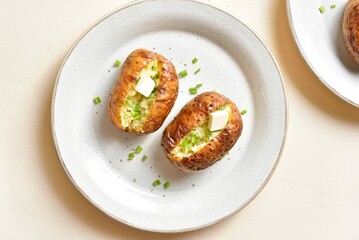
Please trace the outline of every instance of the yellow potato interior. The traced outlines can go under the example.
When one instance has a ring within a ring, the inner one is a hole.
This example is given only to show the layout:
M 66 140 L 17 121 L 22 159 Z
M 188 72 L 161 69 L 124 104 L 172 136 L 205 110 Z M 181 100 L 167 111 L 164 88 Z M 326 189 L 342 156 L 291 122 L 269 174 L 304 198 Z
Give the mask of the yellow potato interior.
M 208 127 L 208 116 L 203 122 L 198 125 L 185 136 L 181 141 L 171 152 L 173 156 L 181 158 L 190 156 L 198 151 L 206 145 L 219 134 L 224 129 L 217 131 L 215 131 L 211 132 Z M 230 117 L 231 115 L 231 108 L 227 106 L 224 106 L 220 109 L 225 109 L 229 114 Z
M 141 129 L 143 125 L 146 121 L 150 112 L 152 105 L 156 98 L 158 88 L 160 81 L 159 82 L 161 72 L 158 60 L 153 60 L 144 67 L 141 71 L 137 78 L 135 84 L 131 88 L 123 106 L 122 105 L 121 114 L 123 126 L 129 128 L 129 130 L 133 130 L 137 131 Z M 155 81 L 155 87 L 151 94 L 147 97 L 145 97 L 136 91 L 135 87 L 137 83 L 141 77 L 149 77 Z

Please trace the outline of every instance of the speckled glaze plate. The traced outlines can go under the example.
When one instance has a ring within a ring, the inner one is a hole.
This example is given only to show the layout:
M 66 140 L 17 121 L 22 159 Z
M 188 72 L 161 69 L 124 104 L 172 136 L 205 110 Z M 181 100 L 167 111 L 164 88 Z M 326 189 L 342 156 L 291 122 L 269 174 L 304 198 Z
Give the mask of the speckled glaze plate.
M 355 62 L 347 51 L 344 44 L 344 40 L 341 27 L 342 20 L 347 0 L 338 0 L 334 1 L 328 0 L 313 0 L 309 1 L 293 0 L 287 0 L 287 4 L 288 16 L 293 35 L 297 45 L 303 57 L 311 69 L 322 82 L 326 86 L 338 96 L 354 106 L 359 107 L 359 65 Z M 322 6 L 325 8 L 325 13 L 320 13 L 319 8 Z M 334 9 L 329 7 L 335 5 Z
M 72 181 L 85 197 L 105 213 L 117 220 L 134 227 L 150 231 L 167 232 L 189 231 L 213 224 L 235 213 L 244 207 L 259 193 L 271 176 L 279 160 L 285 140 L 287 121 L 287 110 L 285 93 L 281 75 L 276 63 L 267 47 L 249 27 L 239 20 L 219 9 L 205 4 L 192 1 L 170 0 L 133 2 L 107 15 L 87 31 L 75 44 L 65 59 L 58 76 L 53 98 L 52 118 L 53 136 L 60 160 Z M 243 116 L 244 128 L 242 136 L 227 156 L 212 167 L 195 174 L 185 174 L 174 168 L 166 158 L 160 145 L 160 141 L 164 128 L 176 115 L 186 102 L 193 98 L 187 89 L 199 83 L 203 84 L 199 92 L 214 90 L 224 94 L 237 104 L 239 109 L 249 111 Z M 107 103 L 110 91 L 121 69 L 113 66 L 116 59 L 124 61 L 128 54 L 138 48 L 144 48 L 158 52 L 172 61 L 178 72 L 186 68 L 188 76 L 181 79 L 179 95 L 174 107 L 162 127 L 155 133 L 144 136 L 136 136 L 125 133 L 113 126 L 107 115 Z M 127 155 L 138 146 L 142 146 L 144 150 L 131 161 L 127 160 Z M 96 105 L 92 101 L 98 95 L 103 101 Z M 159 186 L 153 187 L 152 182 L 158 179 L 163 183 Z M 163 184 L 166 180 L 170 182 L 170 188 L 164 189 Z M 193 65 L 191 61 L 195 56 L 199 61 Z M 149 156 L 146 161 L 141 160 L 143 155 Z M 197 75 L 193 74 L 198 68 L 202 69 Z

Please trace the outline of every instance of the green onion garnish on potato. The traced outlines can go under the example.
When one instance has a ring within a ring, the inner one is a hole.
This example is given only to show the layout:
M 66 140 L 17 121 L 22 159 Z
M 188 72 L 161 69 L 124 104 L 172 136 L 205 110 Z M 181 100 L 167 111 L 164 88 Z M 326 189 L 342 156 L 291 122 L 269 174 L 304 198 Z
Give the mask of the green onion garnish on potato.
M 142 117 L 143 116 L 139 113 L 135 113 L 133 116 L 133 119 L 138 120 L 140 120 Z
M 181 146 L 185 147 L 190 143 L 188 139 L 189 138 L 186 138 L 182 140 L 181 145 Z

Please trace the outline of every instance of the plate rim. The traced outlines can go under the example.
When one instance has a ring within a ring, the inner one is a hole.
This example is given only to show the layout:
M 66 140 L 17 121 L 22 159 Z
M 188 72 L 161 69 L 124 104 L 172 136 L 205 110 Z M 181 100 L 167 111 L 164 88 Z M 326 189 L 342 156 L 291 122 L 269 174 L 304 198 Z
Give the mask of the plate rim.
M 151 228 L 146 228 L 127 221 L 107 211 L 100 206 L 85 193 L 73 178 L 62 157 L 57 140 L 57 136 L 55 128 L 55 101 L 59 83 L 63 69 L 68 59 L 71 55 L 73 51 L 85 36 L 94 28 L 99 24 L 114 14 L 122 10 L 141 3 L 155 1 L 157 0 L 131 0 L 131 1 L 113 9 L 99 18 L 86 29 L 80 35 L 67 52 L 61 64 L 56 78 L 52 95 L 51 106 L 51 124 L 52 136 L 58 157 L 64 170 L 71 181 L 78 191 L 93 205 L 111 218 L 130 227 L 151 232 L 172 233 L 187 232 L 207 227 L 229 218 L 243 209 L 253 201 L 265 187 L 273 175 L 278 165 L 283 153 L 287 138 L 289 121 L 287 93 L 285 82 L 278 63 L 269 47 L 259 34 L 243 20 L 226 11 L 223 7 L 217 5 L 209 2 L 207 3 L 196 0 L 178 0 L 181 1 L 194 3 L 210 7 L 227 15 L 243 25 L 246 28 L 258 39 L 263 46 L 265 50 L 269 55 L 278 73 L 283 94 L 284 112 L 284 132 L 281 139 L 280 148 L 274 164 L 273 165 L 271 170 L 261 185 L 253 195 L 243 204 L 238 208 L 230 213 L 220 218 L 198 226 L 178 229 L 166 230 Z
M 287 16 L 292 36 L 294 39 L 296 44 L 295 44 L 306 64 L 314 75 L 320 80 L 320 82 L 336 95 L 343 100 L 348 103 L 354 106 L 359 108 L 359 103 L 354 102 L 350 99 L 341 94 L 326 81 L 319 73 L 316 69 L 315 67 L 307 56 L 300 42 L 294 27 L 291 8 L 291 1 L 294 1 L 292 0 L 287 0 L 286 3 L 287 12 Z

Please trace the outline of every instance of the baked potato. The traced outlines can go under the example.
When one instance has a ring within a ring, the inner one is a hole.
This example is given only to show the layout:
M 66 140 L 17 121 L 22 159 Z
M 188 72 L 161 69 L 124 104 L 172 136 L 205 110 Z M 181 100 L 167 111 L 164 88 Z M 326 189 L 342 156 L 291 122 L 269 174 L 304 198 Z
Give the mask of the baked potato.
M 346 47 L 356 62 L 359 63 L 359 0 L 350 0 L 347 4 L 344 14 L 342 22 L 342 28 Z
M 147 134 L 155 131 L 161 127 L 164 121 L 170 112 L 176 100 L 178 93 L 178 78 L 175 68 L 171 62 L 161 55 L 145 49 L 137 49 L 128 56 L 123 65 L 116 84 L 113 88 L 108 103 L 108 115 L 114 125 L 119 128 L 127 132 L 138 134 Z M 140 83 L 145 80 L 148 82 L 141 85 L 145 91 L 149 90 L 148 96 L 142 92 L 136 90 Z M 148 84 L 154 84 L 149 89 Z
M 223 157 L 234 145 L 242 133 L 243 125 L 241 115 L 235 104 L 230 100 L 221 94 L 214 92 L 206 92 L 199 95 L 186 104 L 181 110 L 175 119 L 165 128 L 161 141 L 161 145 L 165 152 L 168 159 L 179 169 L 187 173 L 202 170 L 212 165 Z M 224 126 L 221 130 L 215 131 L 210 131 L 209 127 L 210 117 L 213 113 L 222 110 L 227 112 L 228 116 Z

